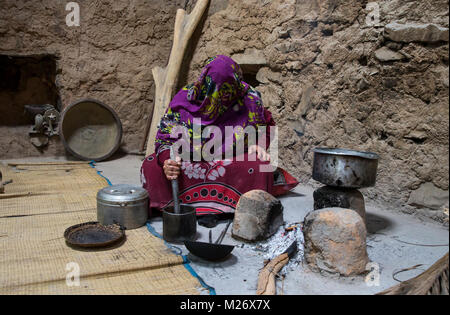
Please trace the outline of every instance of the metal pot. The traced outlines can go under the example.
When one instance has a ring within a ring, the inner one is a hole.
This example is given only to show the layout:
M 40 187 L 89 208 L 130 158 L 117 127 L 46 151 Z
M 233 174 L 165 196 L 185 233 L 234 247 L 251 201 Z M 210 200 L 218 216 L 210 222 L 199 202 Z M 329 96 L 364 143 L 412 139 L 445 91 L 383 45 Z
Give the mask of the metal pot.
M 316 148 L 314 152 L 313 175 L 313 179 L 330 186 L 346 188 L 359 188 L 370 187 L 375 185 L 379 157 L 376 153 L 355 151 L 354 150 L 325 148 Z
M 97 218 L 99 223 L 103 225 L 118 224 L 127 229 L 135 229 L 144 226 L 148 219 L 148 194 L 146 190 L 141 187 L 123 184 L 121 185 L 115 185 L 106 187 L 100 190 L 97 194 Z
M 173 207 L 167 207 L 163 212 L 163 236 L 164 240 L 170 243 L 181 243 L 185 241 L 192 241 L 196 238 L 197 226 L 196 211 L 195 207 L 185 204 L 180 204 L 180 213 L 174 213 Z

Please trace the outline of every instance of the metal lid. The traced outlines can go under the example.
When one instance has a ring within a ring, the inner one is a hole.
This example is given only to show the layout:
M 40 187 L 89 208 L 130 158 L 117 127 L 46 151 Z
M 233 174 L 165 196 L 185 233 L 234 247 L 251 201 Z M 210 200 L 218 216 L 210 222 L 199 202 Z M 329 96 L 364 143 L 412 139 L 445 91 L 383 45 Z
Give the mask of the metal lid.
M 367 152 L 352 150 L 336 148 L 316 148 L 315 150 L 314 148 L 314 153 L 327 154 L 333 155 L 350 156 L 354 156 L 363 158 L 370 159 L 378 160 L 379 158 L 378 154 L 371 152 Z
M 121 184 L 117 185 L 114 185 L 106 187 L 100 190 L 97 194 L 97 200 L 104 201 L 110 203 L 122 203 L 126 202 L 127 203 L 139 201 L 143 200 L 148 198 L 148 192 L 144 188 L 137 186 L 125 184 Z

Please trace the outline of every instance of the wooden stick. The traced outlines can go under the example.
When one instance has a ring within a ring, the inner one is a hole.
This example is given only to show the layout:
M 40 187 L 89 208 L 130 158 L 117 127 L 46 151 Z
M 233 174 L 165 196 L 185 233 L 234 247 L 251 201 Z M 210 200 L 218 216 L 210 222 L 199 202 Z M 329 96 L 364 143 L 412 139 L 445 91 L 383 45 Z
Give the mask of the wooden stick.
M 257 290 L 256 295 L 276 295 L 276 288 L 275 277 L 278 273 L 289 261 L 289 257 L 287 253 L 285 253 L 275 258 L 268 263 L 261 271 L 259 275 L 258 282 Z
M 177 10 L 174 29 L 174 35 L 172 49 L 167 68 L 155 67 L 152 71 L 155 83 L 155 101 L 153 113 L 151 120 L 151 124 L 147 139 L 146 155 L 154 154 L 154 143 L 157 131 L 157 127 L 164 113 L 172 98 L 176 88 L 179 74 L 186 49 L 191 38 L 205 11 L 209 3 L 209 0 L 198 0 L 191 14 L 187 15 L 185 10 L 181 9 Z

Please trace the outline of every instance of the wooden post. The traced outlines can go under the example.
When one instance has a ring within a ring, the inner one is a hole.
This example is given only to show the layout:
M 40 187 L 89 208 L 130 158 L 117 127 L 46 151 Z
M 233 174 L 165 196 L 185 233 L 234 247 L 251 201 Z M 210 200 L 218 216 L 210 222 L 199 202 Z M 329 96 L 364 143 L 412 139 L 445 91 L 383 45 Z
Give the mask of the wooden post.
M 168 64 L 166 68 L 156 67 L 152 69 L 155 85 L 155 103 L 148 136 L 147 140 L 146 157 L 154 152 L 154 143 L 157 131 L 157 127 L 162 117 L 174 94 L 177 84 L 178 78 L 184 55 L 191 37 L 200 21 L 209 3 L 209 0 L 198 0 L 191 14 L 187 15 L 185 10 L 178 8 L 175 23 L 173 44 Z

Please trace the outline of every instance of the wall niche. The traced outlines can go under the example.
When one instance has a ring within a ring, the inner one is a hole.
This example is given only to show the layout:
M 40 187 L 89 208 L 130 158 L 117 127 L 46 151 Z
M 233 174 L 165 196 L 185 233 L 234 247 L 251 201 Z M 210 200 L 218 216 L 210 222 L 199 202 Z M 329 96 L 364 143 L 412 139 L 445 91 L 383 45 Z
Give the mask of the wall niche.
M 33 122 L 33 117 L 25 113 L 24 106 L 28 104 L 50 104 L 56 106 L 60 104 L 57 89 L 55 85 L 56 71 L 56 57 L 49 55 L 23 56 L 16 56 L 0 55 L 0 126 L 18 126 L 31 125 Z

